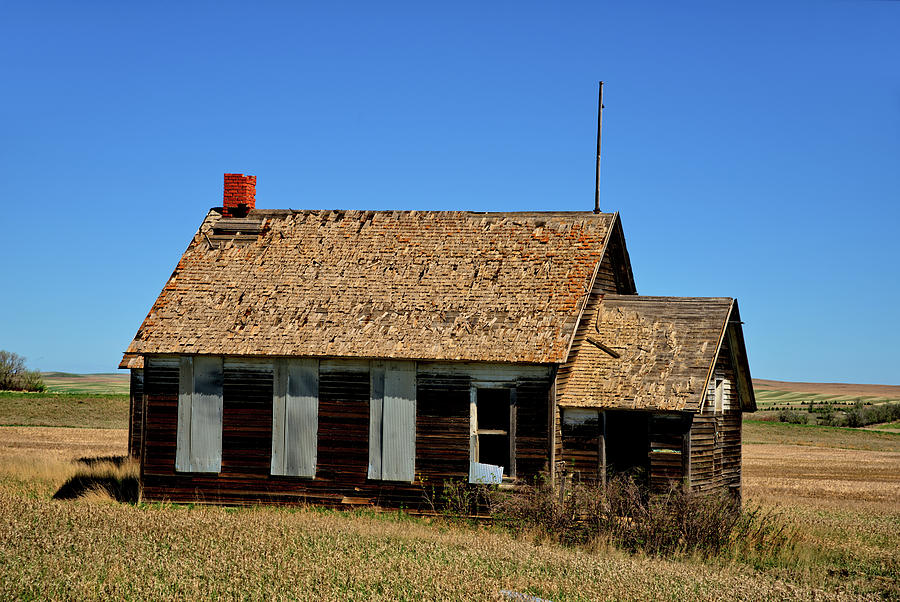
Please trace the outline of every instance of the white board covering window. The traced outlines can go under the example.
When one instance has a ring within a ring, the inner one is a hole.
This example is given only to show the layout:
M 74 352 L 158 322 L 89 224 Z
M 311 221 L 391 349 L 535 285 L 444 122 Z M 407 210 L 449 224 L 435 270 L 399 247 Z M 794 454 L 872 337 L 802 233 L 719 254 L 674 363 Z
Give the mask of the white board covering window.
M 317 453 L 319 366 L 317 359 L 299 359 L 297 360 L 279 360 L 275 363 L 273 395 L 273 416 L 271 474 L 314 478 L 316 469 Z
M 370 413 L 368 478 L 378 480 L 412 482 L 415 477 L 416 378 L 415 362 L 386 361 L 372 363 L 370 371 Z
M 176 455 L 175 467 L 177 472 L 216 473 L 221 471 L 223 410 L 223 362 L 221 357 L 195 356 L 182 356 L 180 361 L 178 410 L 177 415 Z

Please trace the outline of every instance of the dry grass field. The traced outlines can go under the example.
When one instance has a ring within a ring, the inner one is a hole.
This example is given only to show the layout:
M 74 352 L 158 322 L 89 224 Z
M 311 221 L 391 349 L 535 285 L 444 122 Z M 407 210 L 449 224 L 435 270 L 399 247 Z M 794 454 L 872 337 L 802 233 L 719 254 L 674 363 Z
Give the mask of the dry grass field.
M 514 537 L 496 527 L 411 518 L 395 513 L 339 512 L 308 508 L 297 509 L 196 507 L 114 502 L 104 491 L 89 491 L 77 500 L 53 500 L 53 494 L 78 473 L 126 480 L 135 478 L 135 466 L 104 463 L 90 468 L 77 459 L 124 455 L 127 434 L 121 429 L 68 428 L 63 417 L 55 427 L 0 427 L 0 599 L 204 599 L 441 600 L 498 599 L 501 588 L 557 600 L 802 600 L 887 599 L 900 597 L 898 551 L 900 544 L 900 435 L 755 422 L 745 424 L 745 497 L 747 505 L 775 511 L 798 535 L 797 547 L 788 556 L 757 559 L 659 559 L 628 555 L 600 544 L 584 549 L 565 548 L 534 534 Z

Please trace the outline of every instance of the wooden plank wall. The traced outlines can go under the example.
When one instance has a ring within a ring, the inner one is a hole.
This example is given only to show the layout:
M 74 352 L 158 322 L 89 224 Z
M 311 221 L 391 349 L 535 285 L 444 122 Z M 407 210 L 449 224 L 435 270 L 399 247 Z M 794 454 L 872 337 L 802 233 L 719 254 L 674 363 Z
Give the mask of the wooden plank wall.
M 579 482 L 596 483 L 600 475 L 600 459 L 599 448 L 600 420 L 599 413 L 595 410 L 597 417 L 582 421 L 575 422 L 570 418 L 562 421 L 561 438 L 563 449 L 560 457 L 565 463 L 566 475 Z M 587 413 L 591 411 L 578 409 L 578 414 Z
M 469 466 L 470 422 L 470 377 L 463 374 L 420 373 L 417 378 L 417 434 L 416 438 L 417 470 L 429 467 L 421 479 L 427 479 L 429 485 L 439 486 L 446 480 L 460 479 L 460 475 L 468 476 Z
M 663 492 L 683 481 L 684 471 L 683 450 L 686 430 L 689 428 L 690 420 L 686 414 L 654 414 L 649 421 L 649 450 L 650 486 L 652 491 Z
M 699 492 L 705 492 L 719 489 L 721 473 L 716 474 L 714 457 L 716 448 L 717 428 L 717 419 L 714 412 L 707 410 L 694 416 L 691 432 L 691 490 Z
M 179 379 L 178 358 L 148 358 L 145 370 L 146 425 L 145 454 L 141 472 L 142 499 L 156 501 L 221 503 L 226 504 L 281 503 L 315 503 L 333 506 L 360 504 L 429 508 L 429 501 L 448 479 L 467 481 L 469 462 L 469 404 L 471 377 L 456 370 L 417 373 L 415 483 L 368 480 L 370 379 L 367 365 L 361 362 L 319 370 L 319 417 L 316 472 L 315 479 L 271 475 L 272 397 L 272 365 L 238 365 L 226 359 L 224 372 L 223 465 L 220 474 L 177 474 L 174 469 Z M 522 479 L 533 479 L 548 463 L 547 421 L 550 383 L 548 378 L 523 378 L 517 382 L 518 416 L 516 446 L 521 459 L 517 471 Z
M 737 497 L 741 496 L 742 418 L 742 412 L 737 387 L 735 369 L 731 361 L 732 354 L 728 352 L 727 343 L 723 346 L 715 371 L 720 371 L 724 376 L 724 394 L 723 405 L 724 411 L 719 423 L 722 473 L 722 486 L 726 488 Z
M 720 351 L 706 395 L 706 402 L 702 411 L 695 416 L 691 434 L 691 489 L 699 492 L 728 491 L 739 498 L 741 493 L 741 460 L 742 414 L 736 388 L 735 374 L 726 340 Z M 715 388 L 717 379 L 723 379 L 723 411 L 715 412 Z
M 128 451 L 130 457 L 139 459 L 140 455 L 143 426 L 143 385 L 144 373 L 143 369 L 130 369 L 130 376 L 129 402 L 130 408 L 129 414 Z
M 245 475 L 264 479 L 270 471 L 271 453 L 273 394 L 273 369 L 271 365 L 256 363 L 226 361 L 224 368 L 223 395 L 223 411 L 222 474 Z
M 518 378 L 516 384 L 515 451 L 516 480 L 527 482 L 532 480 L 539 475 L 549 474 L 548 428 L 550 393 L 548 378 Z

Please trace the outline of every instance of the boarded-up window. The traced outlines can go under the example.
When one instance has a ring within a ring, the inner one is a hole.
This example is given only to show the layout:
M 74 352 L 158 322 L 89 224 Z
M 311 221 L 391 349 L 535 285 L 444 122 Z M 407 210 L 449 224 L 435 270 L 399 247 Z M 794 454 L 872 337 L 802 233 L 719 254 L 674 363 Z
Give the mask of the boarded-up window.
M 372 363 L 370 374 L 370 413 L 368 478 L 392 481 L 412 482 L 415 477 L 416 374 L 415 362 L 386 361 Z
M 274 373 L 271 474 L 306 477 L 315 477 L 317 455 L 318 409 L 318 360 L 311 359 L 301 360 L 280 360 L 276 363 Z
M 176 470 L 183 472 L 207 472 L 218 473 L 221 469 L 222 446 L 223 402 L 223 365 L 221 357 L 185 356 L 180 359 L 179 389 L 176 448 Z

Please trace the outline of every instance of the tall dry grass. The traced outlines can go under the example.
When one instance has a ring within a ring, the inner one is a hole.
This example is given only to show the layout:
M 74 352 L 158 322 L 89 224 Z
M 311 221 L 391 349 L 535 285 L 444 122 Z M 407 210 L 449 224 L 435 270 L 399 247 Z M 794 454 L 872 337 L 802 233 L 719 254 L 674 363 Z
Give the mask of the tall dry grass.
M 703 495 L 687 492 L 680 486 L 674 486 L 665 493 L 651 495 L 629 475 L 620 475 L 610 480 L 606 487 L 588 483 L 571 483 L 563 491 L 541 483 L 512 494 L 496 491 L 493 496 L 493 512 L 516 530 L 527 529 L 540 532 L 553 540 L 566 545 L 611 546 L 627 552 L 666 557 L 695 557 L 764 562 L 783 560 L 791 556 L 798 543 L 798 533 L 776 512 L 753 505 L 745 508 L 735 499 L 726 495 Z

